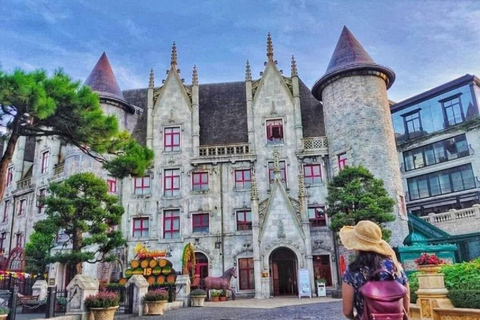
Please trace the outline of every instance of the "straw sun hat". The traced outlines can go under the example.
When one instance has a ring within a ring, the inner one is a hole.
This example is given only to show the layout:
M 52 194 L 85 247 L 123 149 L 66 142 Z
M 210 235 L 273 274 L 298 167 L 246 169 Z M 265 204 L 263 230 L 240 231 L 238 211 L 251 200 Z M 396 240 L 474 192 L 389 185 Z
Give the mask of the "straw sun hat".
M 377 253 L 389 257 L 393 261 L 396 266 L 398 271 L 402 270 L 402 267 L 398 261 L 395 253 L 390 245 L 382 239 L 382 232 L 380 227 L 374 222 L 366 220 L 363 220 L 358 222 L 355 226 L 345 226 L 340 230 L 339 235 L 342 243 L 345 248 L 349 250 L 368 251 Z

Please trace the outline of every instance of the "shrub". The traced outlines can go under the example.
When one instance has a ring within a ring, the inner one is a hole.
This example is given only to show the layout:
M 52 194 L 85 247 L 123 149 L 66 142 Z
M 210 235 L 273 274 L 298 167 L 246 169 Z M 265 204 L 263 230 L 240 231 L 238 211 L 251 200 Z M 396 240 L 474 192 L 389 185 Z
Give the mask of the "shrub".
M 220 297 L 220 293 L 222 292 L 215 290 L 213 290 L 211 294 L 212 297 Z
M 227 293 L 226 290 L 222 290 L 220 293 L 220 297 L 227 297 Z
M 417 276 L 418 272 L 417 272 L 410 274 L 408 277 L 409 281 L 410 293 L 410 302 L 413 303 L 411 304 L 416 303 L 417 297 L 416 293 L 415 293 L 419 288 L 418 280 Z
M 146 293 L 143 299 L 145 303 L 146 302 L 163 301 L 164 301 L 168 299 L 168 293 L 166 290 L 162 289 L 155 289 L 157 290 L 150 291 Z
M 120 305 L 119 304 L 119 299 L 120 301 L 119 295 L 113 292 L 103 291 L 102 291 L 98 293 L 97 294 L 88 296 L 85 300 L 85 305 L 88 309 L 95 308 L 108 308 L 116 306 Z
M 192 291 L 191 291 L 190 295 L 193 296 L 199 296 L 206 295 L 206 291 L 201 289 L 196 289 Z
M 450 298 L 454 306 L 458 308 L 469 308 L 480 309 L 480 291 L 476 290 L 452 290 L 448 292 L 448 298 Z
M 9 313 L 10 312 L 9 308 L 5 307 L 0 307 L 0 315 L 5 315 Z

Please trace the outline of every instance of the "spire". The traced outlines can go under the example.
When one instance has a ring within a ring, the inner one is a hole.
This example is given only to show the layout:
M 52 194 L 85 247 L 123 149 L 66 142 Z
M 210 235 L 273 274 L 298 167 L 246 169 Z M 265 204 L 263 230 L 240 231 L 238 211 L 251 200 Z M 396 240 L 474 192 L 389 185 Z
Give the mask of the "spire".
M 345 25 L 344 26 L 324 76 L 319 80 L 315 84 L 312 90 L 313 95 L 318 99 L 321 99 L 321 91 L 327 82 L 327 80 L 344 72 L 355 70 L 369 70 L 381 72 L 386 75 L 387 90 L 392 85 L 395 79 L 395 75 L 393 71 L 386 67 L 376 64 L 360 43 Z
M 153 68 L 151 68 L 149 78 L 149 88 L 154 88 L 154 73 Z
M 270 32 L 267 35 L 267 55 L 268 61 L 274 62 L 273 58 L 274 54 L 273 49 L 273 44 Z
M 245 80 L 247 81 L 251 81 L 252 79 L 251 69 L 250 67 L 249 60 L 247 60 L 246 63 Z
M 295 77 L 298 76 L 298 72 L 296 62 L 294 55 L 292 55 L 291 64 L 291 77 Z
M 251 171 L 251 199 L 254 200 L 258 200 L 258 189 L 256 181 L 255 172 L 253 168 Z
M 176 69 L 177 63 L 177 50 L 175 41 L 174 41 L 172 46 L 171 61 L 171 67 L 174 69 Z
M 84 84 L 90 87 L 94 91 L 98 93 L 102 97 L 107 98 L 111 98 L 119 100 L 125 103 L 125 99 L 121 90 L 118 84 L 108 59 L 105 52 L 103 53 L 94 67 Z
M 192 81 L 192 85 L 197 86 L 198 86 L 198 79 L 197 68 L 195 64 L 193 67 Z
M 303 171 L 303 170 L 302 166 L 300 169 L 299 178 L 299 199 L 302 199 L 306 197 L 305 179 Z

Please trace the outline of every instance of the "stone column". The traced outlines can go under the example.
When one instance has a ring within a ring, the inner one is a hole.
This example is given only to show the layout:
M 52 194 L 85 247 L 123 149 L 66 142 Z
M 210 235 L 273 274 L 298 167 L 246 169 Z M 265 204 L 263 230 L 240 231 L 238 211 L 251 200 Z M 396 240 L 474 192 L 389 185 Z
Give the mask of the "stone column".
M 419 267 L 419 271 L 423 271 L 423 273 L 418 274 L 419 290 L 416 291 L 417 297 L 417 305 L 420 309 L 421 320 L 437 320 L 434 316 L 433 308 L 443 308 L 441 309 L 453 308 L 453 304 L 447 297 L 448 290 L 445 288 L 444 281 L 444 274 L 438 272 L 440 268 L 439 266 L 434 266 L 432 267 L 427 266 L 423 267 Z
M 137 316 L 142 316 L 143 314 L 142 302 L 143 298 L 148 291 L 149 284 L 148 283 L 143 275 L 132 275 L 124 287 L 129 288 L 131 284 L 134 286 L 133 293 L 133 313 L 139 315 Z
M 176 300 L 179 301 L 183 301 L 183 307 L 189 307 L 190 305 L 190 286 L 191 284 L 189 275 L 179 275 L 176 280 L 176 293 L 177 291 Z
M 66 313 L 71 315 L 74 314 L 80 315 L 82 320 L 86 320 L 88 312 L 84 304 L 85 300 L 88 296 L 97 294 L 99 287 L 99 281 L 89 276 L 77 274 L 71 281 L 66 288 L 68 292 L 67 304 Z
M 262 265 L 260 257 L 259 228 L 258 201 L 258 191 L 255 174 L 252 169 L 251 184 L 251 201 L 252 223 L 252 244 L 254 267 L 255 296 L 256 299 L 263 299 L 264 297 L 262 293 L 263 292 L 262 283 L 261 281 L 263 272 Z

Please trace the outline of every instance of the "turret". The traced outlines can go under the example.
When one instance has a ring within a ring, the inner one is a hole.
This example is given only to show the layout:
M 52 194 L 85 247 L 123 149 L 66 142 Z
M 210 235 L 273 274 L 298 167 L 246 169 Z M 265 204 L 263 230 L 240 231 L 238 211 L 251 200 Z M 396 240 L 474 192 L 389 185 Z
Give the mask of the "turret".
M 401 245 L 408 232 L 404 206 L 404 194 L 402 186 L 387 92 L 395 80 L 395 73 L 390 69 L 375 63 L 359 42 L 348 29 L 344 27 L 325 74 L 313 86 L 312 92 L 315 97 L 323 102 L 326 133 L 328 139 L 330 166 L 333 174 L 337 174 L 345 164 L 355 166 L 362 165 L 368 169 L 378 178 L 382 179 L 389 194 L 397 203 L 394 210 L 397 217 L 397 221 L 389 225 L 393 232 L 392 237 L 392 244 L 396 246 Z

